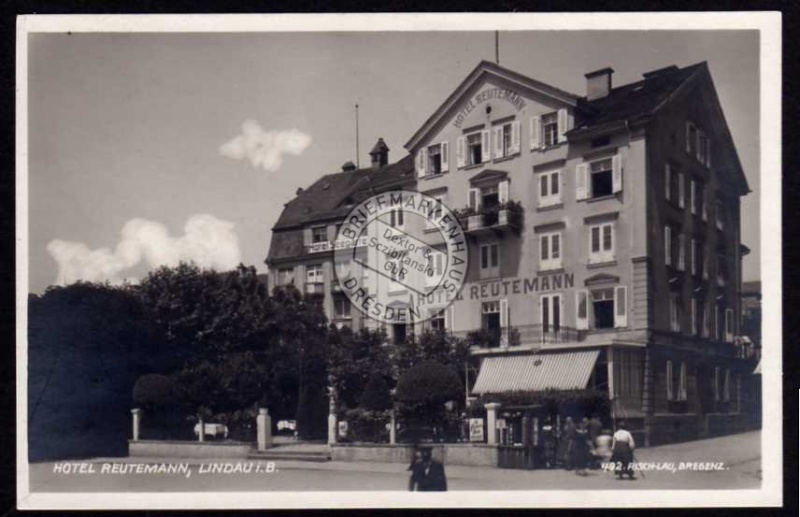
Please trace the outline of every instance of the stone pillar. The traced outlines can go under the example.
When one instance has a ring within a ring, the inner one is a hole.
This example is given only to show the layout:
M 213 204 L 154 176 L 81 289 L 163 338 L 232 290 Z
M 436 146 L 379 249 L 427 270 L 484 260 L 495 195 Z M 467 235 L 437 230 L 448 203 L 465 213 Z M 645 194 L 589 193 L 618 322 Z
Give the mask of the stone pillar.
M 396 414 L 393 408 L 390 412 L 390 425 L 389 436 L 390 444 L 395 445 L 396 443 Z
M 329 404 L 328 427 L 328 446 L 337 443 L 338 429 L 336 414 L 336 394 L 333 386 L 328 387 L 329 397 Z
M 200 442 L 204 442 L 205 440 L 204 425 L 204 420 L 202 416 L 199 416 L 198 419 L 199 430 L 198 437 L 198 441 Z
M 496 429 L 497 419 L 497 412 L 501 405 L 498 403 L 489 403 L 485 405 L 487 412 L 487 444 L 492 445 L 498 445 L 498 430 Z
M 267 408 L 259 408 L 259 413 L 257 417 L 257 445 L 259 451 L 263 451 L 271 447 L 272 443 L 271 430 L 271 417 L 269 416 Z
M 137 408 L 131 410 L 132 416 L 132 441 L 139 441 L 142 410 Z

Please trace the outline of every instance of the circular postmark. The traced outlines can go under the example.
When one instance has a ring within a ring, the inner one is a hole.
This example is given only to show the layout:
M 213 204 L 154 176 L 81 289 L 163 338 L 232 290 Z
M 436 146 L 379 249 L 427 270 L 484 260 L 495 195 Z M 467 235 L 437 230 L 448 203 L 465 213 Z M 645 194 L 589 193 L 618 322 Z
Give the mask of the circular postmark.
M 429 319 L 447 307 L 458 295 L 468 270 L 468 253 L 466 237 L 457 218 L 441 200 L 418 192 L 399 190 L 375 195 L 361 202 L 351 210 L 339 228 L 334 247 L 335 271 L 338 289 L 348 297 L 353 307 L 369 318 L 382 323 L 398 323 L 411 324 Z

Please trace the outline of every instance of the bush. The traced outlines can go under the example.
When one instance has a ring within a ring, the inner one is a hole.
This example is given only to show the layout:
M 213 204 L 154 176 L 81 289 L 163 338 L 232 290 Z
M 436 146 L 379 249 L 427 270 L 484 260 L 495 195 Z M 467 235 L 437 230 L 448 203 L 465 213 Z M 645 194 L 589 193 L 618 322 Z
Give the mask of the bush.
M 133 392 L 133 400 L 136 404 L 148 409 L 167 407 L 173 405 L 175 398 L 175 391 L 173 383 L 169 377 L 158 374 L 147 374 L 138 378 L 135 384 Z
M 357 442 L 385 443 L 388 442 L 389 432 L 385 426 L 390 422 L 390 417 L 387 411 L 371 411 L 360 408 L 348 410 L 344 413 L 344 419 L 348 424 L 347 440 Z
M 382 411 L 392 408 L 392 401 L 389 387 L 382 375 L 378 374 L 373 374 L 367 384 L 359 400 L 359 404 L 363 409 L 371 411 Z
M 413 367 L 400 377 L 396 391 L 396 398 L 403 403 L 411 405 L 426 404 L 440 405 L 450 400 L 457 400 L 462 394 L 464 389 L 460 379 L 455 371 L 439 363 L 431 362 L 424 362 Z

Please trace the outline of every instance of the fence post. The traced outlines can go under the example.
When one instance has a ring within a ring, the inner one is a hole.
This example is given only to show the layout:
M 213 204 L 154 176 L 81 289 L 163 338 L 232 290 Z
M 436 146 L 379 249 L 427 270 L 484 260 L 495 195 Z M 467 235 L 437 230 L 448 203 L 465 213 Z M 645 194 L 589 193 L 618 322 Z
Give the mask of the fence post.
M 328 427 L 328 438 L 327 442 L 329 446 L 337 443 L 337 438 L 338 430 L 336 414 L 336 393 L 335 389 L 332 385 L 328 387 L 329 397 L 329 404 Z
M 205 441 L 205 437 L 204 420 L 202 416 L 199 416 L 198 419 L 199 431 L 198 436 L 198 440 L 199 442 L 203 442 Z
M 492 445 L 497 445 L 498 441 L 498 432 L 496 428 L 497 422 L 497 412 L 501 405 L 500 403 L 486 403 L 485 407 L 487 411 L 487 444 Z
M 131 410 L 132 416 L 132 441 L 139 441 L 142 410 L 139 408 L 135 408 Z
M 394 408 L 390 410 L 390 434 L 389 438 L 391 446 L 396 444 L 396 414 Z
M 263 451 L 271 447 L 272 442 L 271 438 L 271 417 L 269 416 L 267 408 L 259 408 L 259 413 L 257 417 L 257 442 L 259 451 Z

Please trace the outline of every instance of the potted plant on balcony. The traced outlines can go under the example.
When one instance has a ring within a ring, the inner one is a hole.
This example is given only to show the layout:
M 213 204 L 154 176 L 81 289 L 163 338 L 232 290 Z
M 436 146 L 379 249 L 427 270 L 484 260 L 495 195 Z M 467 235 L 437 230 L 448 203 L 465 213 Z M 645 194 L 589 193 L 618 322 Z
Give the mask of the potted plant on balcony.
M 466 337 L 467 344 L 471 347 L 484 348 L 493 348 L 499 346 L 501 334 L 499 330 L 487 329 L 482 328 L 469 332 Z
M 523 210 L 521 203 L 514 200 L 509 200 L 498 205 L 498 224 L 503 225 L 509 225 L 515 227 L 520 227 L 520 220 Z

